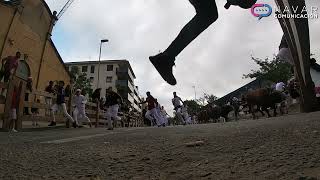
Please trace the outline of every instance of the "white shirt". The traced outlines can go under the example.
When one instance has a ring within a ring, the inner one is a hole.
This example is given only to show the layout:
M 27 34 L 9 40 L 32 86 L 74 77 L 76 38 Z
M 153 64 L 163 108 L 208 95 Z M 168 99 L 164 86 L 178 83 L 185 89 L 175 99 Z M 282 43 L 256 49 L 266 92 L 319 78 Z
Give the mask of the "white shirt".
M 177 96 L 173 98 L 172 101 L 174 107 L 182 106 L 181 105 L 181 101 L 182 101 L 180 97 Z
M 77 107 L 78 108 L 85 108 L 85 103 L 86 105 L 87 101 L 85 97 L 86 96 L 81 95 L 77 96 L 76 94 L 73 98 L 73 105 Z
M 280 91 L 280 92 L 284 91 L 285 85 L 283 82 L 280 82 L 276 84 L 276 91 Z

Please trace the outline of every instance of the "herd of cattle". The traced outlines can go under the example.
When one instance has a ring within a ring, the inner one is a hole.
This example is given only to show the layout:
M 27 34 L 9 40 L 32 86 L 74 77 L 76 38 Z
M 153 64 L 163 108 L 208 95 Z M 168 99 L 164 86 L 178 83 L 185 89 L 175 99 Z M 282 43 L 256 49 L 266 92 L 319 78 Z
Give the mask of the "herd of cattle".
M 250 91 L 245 95 L 242 96 L 241 100 L 238 101 L 238 103 L 232 103 L 220 106 L 213 104 L 209 104 L 203 107 L 197 115 L 197 119 L 198 123 L 218 122 L 218 120 L 222 117 L 225 121 L 229 121 L 229 116 L 230 112 L 234 112 L 235 119 L 237 120 L 239 116 L 239 113 L 251 113 L 253 118 L 257 118 L 256 113 L 258 110 L 263 116 L 265 115 L 264 111 L 266 112 L 268 117 L 272 117 L 269 112 L 269 108 L 273 110 L 273 115 L 277 117 L 277 111 L 278 107 L 281 114 L 288 113 L 288 110 L 286 101 L 288 96 L 285 93 L 273 90 L 269 88 L 263 88 Z

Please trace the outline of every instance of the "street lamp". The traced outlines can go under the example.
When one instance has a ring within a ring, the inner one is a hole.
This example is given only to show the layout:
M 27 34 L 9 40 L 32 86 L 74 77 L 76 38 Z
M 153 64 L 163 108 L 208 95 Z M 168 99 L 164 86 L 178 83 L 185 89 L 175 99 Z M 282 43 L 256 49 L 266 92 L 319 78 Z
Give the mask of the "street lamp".
M 196 100 L 196 86 L 192 86 L 194 88 L 195 98 L 195 102 Z
M 98 70 L 98 77 L 97 86 L 97 90 L 99 87 L 100 73 L 100 66 L 101 58 L 101 54 L 102 44 L 109 41 L 108 39 L 102 39 L 100 43 L 99 59 Z

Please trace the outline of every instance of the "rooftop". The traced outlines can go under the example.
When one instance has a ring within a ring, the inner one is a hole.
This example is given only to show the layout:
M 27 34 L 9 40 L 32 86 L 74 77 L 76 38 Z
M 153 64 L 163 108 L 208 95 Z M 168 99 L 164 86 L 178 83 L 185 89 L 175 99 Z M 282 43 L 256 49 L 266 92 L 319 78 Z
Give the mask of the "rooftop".
M 129 61 L 124 59 L 119 59 L 121 60 L 102 60 L 101 59 L 100 64 L 118 64 L 122 63 L 128 65 L 128 66 L 132 73 L 134 78 L 136 78 L 136 77 Z M 99 64 L 99 61 L 80 61 L 76 62 L 68 62 L 64 63 L 68 66 L 77 65 L 90 65 Z

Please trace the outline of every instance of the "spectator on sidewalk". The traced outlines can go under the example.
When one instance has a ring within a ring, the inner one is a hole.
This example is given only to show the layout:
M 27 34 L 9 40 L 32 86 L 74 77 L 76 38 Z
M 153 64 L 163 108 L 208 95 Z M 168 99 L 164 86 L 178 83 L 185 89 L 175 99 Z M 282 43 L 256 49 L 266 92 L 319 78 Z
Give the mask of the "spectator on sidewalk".
M 48 86 L 45 88 L 45 92 L 52 94 L 54 94 L 54 82 L 52 81 L 50 81 Z M 50 106 L 51 108 L 52 104 L 52 98 L 50 97 L 45 97 L 45 101 L 46 105 Z M 50 116 L 50 111 L 47 109 L 45 109 L 45 114 L 46 116 Z
M 32 77 L 28 77 L 27 81 L 26 90 L 25 97 L 25 101 L 28 102 L 29 100 L 29 94 L 33 91 L 32 82 L 33 84 Z M 30 115 L 29 109 L 28 107 L 24 107 L 24 114 L 26 115 Z
M 39 108 L 31 108 L 32 118 L 32 126 L 35 127 L 39 126 L 38 122 L 39 114 Z M 39 103 L 40 103 L 40 101 L 38 98 L 36 102 Z
M 81 123 L 79 123 L 78 118 L 80 117 L 84 118 L 88 122 L 90 127 L 92 127 L 92 124 L 90 120 L 86 115 L 85 109 L 85 105 L 87 102 L 86 97 L 81 94 L 81 90 L 79 89 L 77 89 L 75 94 L 72 100 L 72 102 L 74 109 L 73 114 L 73 118 L 78 125 L 81 125 Z
M 19 96 L 20 92 L 19 91 L 20 87 L 19 89 L 15 86 L 14 85 L 14 89 L 12 93 L 11 108 L 9 117 L 10 119 L 9 128 L 10 130 L 8 131 L 13 132 L 19 132 L 15 129 L 17 118 L 17 111 L 19 104 Z M 21 83 L 20 86 L 21 88 Z
M 2 60 L 2 64 L 0 72 L 0 80 L 1 82 L 3 78 L 4 80 L 4 82 L 8 82 L 11 76 L 15 74 L 16 71 L 19 64 L 19 60 L 21 56 L 21 53 L 17 51 L 15 56 L 9 56 L 3 59 Z M 4 89 L 1 90 L 1 95 L 5 94 L 4 93 Z
M 55 103 L 52 107 L 52 111 L 53 119 L 49 125 L 47 126 L 56 126 L 56 124 L 55 113 L 60 110 L 63 112 L 64 116 L 65 116 L 73 123 L 73 127 L 76 128 L 77 126 L 77 124 L 72 117 L 68 114 L 65 101 L 65 96 L 64 81 L 59 81 L 59 84 L 57 88 L 57 96 L 56 105 Z

